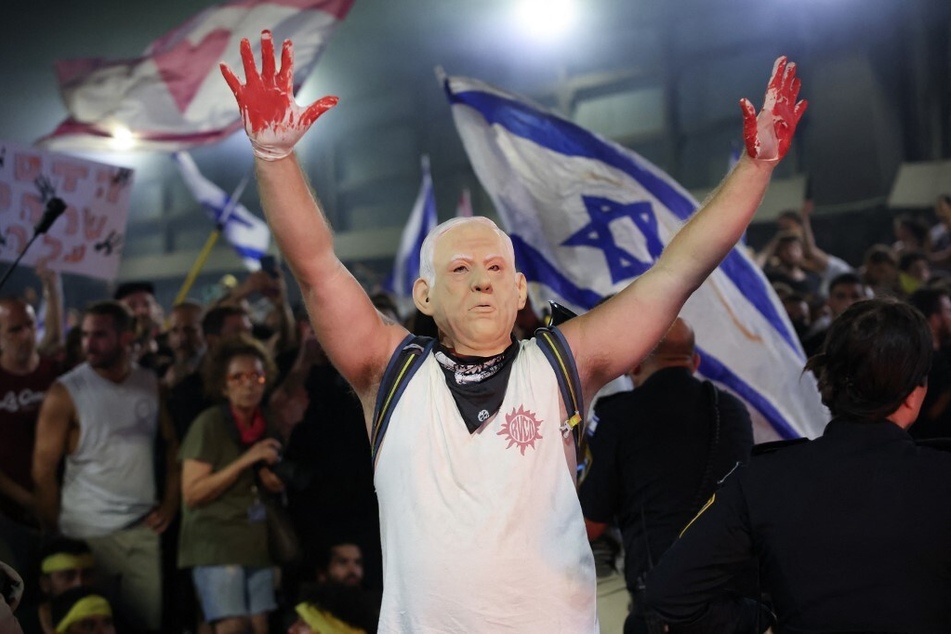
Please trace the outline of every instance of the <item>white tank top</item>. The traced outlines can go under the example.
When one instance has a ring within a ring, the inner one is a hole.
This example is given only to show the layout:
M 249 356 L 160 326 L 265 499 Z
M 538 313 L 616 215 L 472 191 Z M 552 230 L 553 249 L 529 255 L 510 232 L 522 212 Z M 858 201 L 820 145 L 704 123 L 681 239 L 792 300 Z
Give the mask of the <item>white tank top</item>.
M 573 444 L 561 434 L 562 404 L 556 376 L 534 340 L 523 343 L 513 366 L 503 404 L 495 418 L 470 435 L 446 385 L 443 372 L 431 354 L 424 361 L 395 408 L 378 455 L 374 479 L 379 499 L 384 555 L 384 592 L 379 632 L 598 632 L 595 568 L 565 447 L 573 455 Z
M 60 378 L 72 398 L 79 424 L 79 438 L 75 451 L 66 457 L 59 523 L 61 532 L 68 537 L 81 539 L 106 535 L 127 526 L 146 515 L 154 505 L 156 497 L 153 454 L 158 422 L 158 385 L 156 376 L 146 369 L 135 367 L 122 383 L 116 384 L 100 376 L 85 362 Z

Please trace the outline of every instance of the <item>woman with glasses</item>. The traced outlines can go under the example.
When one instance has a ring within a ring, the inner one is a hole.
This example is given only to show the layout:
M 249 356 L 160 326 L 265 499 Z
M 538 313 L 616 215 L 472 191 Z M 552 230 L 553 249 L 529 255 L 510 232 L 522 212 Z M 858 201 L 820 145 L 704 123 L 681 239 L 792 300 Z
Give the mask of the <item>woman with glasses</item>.
M 189 429 L 181 445 L 183 513 L 178 560 L 179 568 L 191 568 L 205 620 L 213 626 L 216 634 L 252 631 L 256 634 L 267 632 L 268 613 L 275 609 L 273 563 L 269 555 L 264 500 L 267 495 L 281 491 L 284 485 L 270 467 L 280 460 L 281 443 L 275 438 L 262 405 L 266 387 L 275 374 L 273 363 L 264 347 L 253 339 L 244 336 L 222 343 L 204 370 L 204 383 L 209 394 L 222 402 L 199 415 Z

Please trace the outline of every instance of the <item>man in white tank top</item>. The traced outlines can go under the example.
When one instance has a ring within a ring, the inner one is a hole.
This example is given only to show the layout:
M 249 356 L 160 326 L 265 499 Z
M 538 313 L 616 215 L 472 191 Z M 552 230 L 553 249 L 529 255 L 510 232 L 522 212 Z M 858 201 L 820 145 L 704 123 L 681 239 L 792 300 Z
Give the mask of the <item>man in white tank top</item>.
M 572 439 L 561 432 L 566 415 L 553 372 L 534 341 L 514 343 L 511 335 L 518 310 L 526 304 L 527 280 L 516 270 L 512 241 L 487 218 L 461 218 L 439 225 L 421 248 L 421 274 L 412 291 L 416 308 L 433 318 L 439 330 L 439 346 L 423 362 L 397 404 L 377 458 L 375 481 L 380 501 L 384 559 L 384 597 L 379 631 L 450 632 L 597 632 L 593 562 L 574 486 Z M 331 96 L 302 109 L 293 99 L 291 42 L 285 42 L 279 74 L 270 32 L 261 34 L 262 72 L 258 74 L 249 41 L 241 42 L 246 84 L 224 65 L 223 74 L 235 94 L 254 153 L 262 205 L 274 235 L 299 284 L 317 336 L 329 358 L 362 399 L 369 429 L 383 372 L 408 334 L 405 328 L 382 317 L 334 253 L 329 224 L 300 170 L 292 148 L 319 115 L 337 103 Z M 675 237 L 653 268 L 607 302 L 564 324 L 560 331 L 574 359 L 586 397 L 644 357 L 664 334 L 688 298 L 740 239 L 766 190 L 772 171 L 789 145 L 804 104 L 796 101 L 799 83 L 783 58 L 774 70 L 764 110 L 758 116 L 748 100 L 742 103 L 748 151 L 710 200 Z
M 95 303 L 86 310 L 82 322 L 82 348 L 87 361 L 59 378 L 48 390 L 39 415 L 33 472 L 38 515 L 46 528 L 72 538 L 85 540 L 93 551 L 99 572 L 118 581 L 119 607 L 127 618 L 153 632 L 161 627 L 161 584 L 159 534 L 165 530 L 177 511 L 179 500 L 179 472 L 176 460 L 177 445 L 170 422 L 160 402 L 157 379 L 152 372 L 131 363 L 129 347 L 133 339 L 132 316 L 124 305 L 112 301 Z M 157 503 L 154 456 L 159 432 L 165 440 L 165 478 L 162 504 Z M 65 456 L 62 492 L 56 480 L 57 466 Z

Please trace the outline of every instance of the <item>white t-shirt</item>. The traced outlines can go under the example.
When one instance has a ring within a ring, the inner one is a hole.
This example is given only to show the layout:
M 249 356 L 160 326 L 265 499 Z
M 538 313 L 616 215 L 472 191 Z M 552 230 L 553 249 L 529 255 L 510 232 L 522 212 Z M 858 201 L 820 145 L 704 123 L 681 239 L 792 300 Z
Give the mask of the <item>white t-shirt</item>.
M 574 483 L 574 445 L 560 430 L 564 414 L 556 376 L 533 339 L 521 342 L 499 414 L 470 435 L 445 382 L 445 375 L 431 354 L 424 360 L 396 406 L 377 457 L 375 483 L 379 500 L 383 543 L 384 589 L 379 632 L 598 632 L 595 568 Z

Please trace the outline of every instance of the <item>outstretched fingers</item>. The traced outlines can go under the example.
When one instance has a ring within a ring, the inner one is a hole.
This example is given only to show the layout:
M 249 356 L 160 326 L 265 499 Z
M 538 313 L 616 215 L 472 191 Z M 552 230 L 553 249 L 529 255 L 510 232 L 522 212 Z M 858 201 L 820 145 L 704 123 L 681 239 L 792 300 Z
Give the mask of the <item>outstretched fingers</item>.
M 277 79 L 278 86 L 289 94 L 293 92 L 293 45 L 291 40 L 285 38 L 282 48 L 282 56 L 281 67 Z
M 267 85 L 273 85 L 275 76 L 275 59 L 273 39 L 272 33 L 268 30 L 263 30 L 261 36 L 261 50 L 262 62 L 261 79 Z
M 743 117 L 743 133 L 745 146 L 748 154 L 752 157 L 756 157 L 758 153 L 757 130 L 757 117 L 755 107 L 748 99 L 744 98 L 739 101 Z
M 323 113 L 337 105 L 339 99 L 335 96 L 326 96 L 309 105 L 300 118 L 304 127 L 308 127 L 314 123 Z
M 226 82 L 240 103 L 240 92 L 242 88 L 240 81 L 227 64 L 222 61 L 219 65 L 220 70 Z
M 795 121 L 797 125 L 808 106 L 808 101 L 804 99 L 797 102 L 794 109 Z
M 240 53 L 245 74 L 245 86 L 253 82 L 255 78 L 259 78 L 253 54 L 249 40 L 247 38 L 243 38 L 240 43 Z

